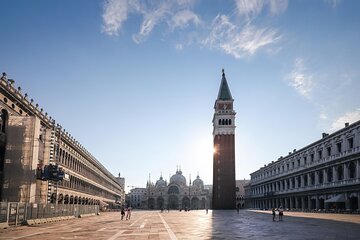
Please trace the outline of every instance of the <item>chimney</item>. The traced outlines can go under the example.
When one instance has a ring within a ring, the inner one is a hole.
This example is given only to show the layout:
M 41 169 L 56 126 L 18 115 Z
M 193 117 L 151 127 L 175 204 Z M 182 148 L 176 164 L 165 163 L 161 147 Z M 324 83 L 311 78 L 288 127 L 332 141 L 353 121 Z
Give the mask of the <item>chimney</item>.
M 349 125 L 349 123 L 347 121 L 345 124 L 345 127 L 348 127 Z
M 330 134 L 324 133 L 322 133 L 322 138 L 324 138 L 328 136 Z

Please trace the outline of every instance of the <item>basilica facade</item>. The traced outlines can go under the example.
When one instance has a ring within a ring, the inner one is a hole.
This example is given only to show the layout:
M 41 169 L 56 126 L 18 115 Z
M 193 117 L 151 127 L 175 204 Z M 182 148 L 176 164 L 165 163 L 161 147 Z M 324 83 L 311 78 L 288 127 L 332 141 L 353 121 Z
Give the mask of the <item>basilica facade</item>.
M 192 183 L 190 178 L 189 180 L 189 184 L 187 184 L 187 180 L 180 169 L 177 169 L 176 173 L 171 177 L 169 183 L 164 180 L 162 176 L 154 183 L 148 180 L 146 188 L 144 193 L 142 196 L 143 202 L 142 200 L 141 208 L 148 209 L 194 209 L 192 210 L 210 208 L 211 203 L 209 190 L 204 188 L 204 184 L 198 175 Z

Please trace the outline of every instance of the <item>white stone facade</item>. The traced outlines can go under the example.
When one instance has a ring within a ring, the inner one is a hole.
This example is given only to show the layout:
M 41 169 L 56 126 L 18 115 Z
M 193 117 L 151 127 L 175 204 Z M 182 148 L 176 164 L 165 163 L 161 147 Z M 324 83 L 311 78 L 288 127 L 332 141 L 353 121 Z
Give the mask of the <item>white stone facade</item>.
M 345 123 L 345 127 L 330 135 L 324 133 L 323 138 L 297 151 L 295 150 L 285 157 L 281 157 L 276 161 L 264 166 L 255 172 L 251 173 L 251 181 L 249 185 L 245 186 L 246 192 L 246 203 L 247 207 L 267 209 L 269 208 L 282 206 L 289 209 L 314 209 L 322 211 L 336 211 L 340 210 L 351 211 L 355 211 L 360 208 L 360 120 L 350 125 Z

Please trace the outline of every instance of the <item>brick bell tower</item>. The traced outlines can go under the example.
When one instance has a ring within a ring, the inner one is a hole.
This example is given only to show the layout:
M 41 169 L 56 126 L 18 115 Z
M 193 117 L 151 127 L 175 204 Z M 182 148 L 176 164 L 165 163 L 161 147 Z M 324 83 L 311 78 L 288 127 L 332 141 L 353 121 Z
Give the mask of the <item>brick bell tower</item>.
M 215 111 L 213 119 L 213 140 L 214 144 L 213 165 L 213 202 L 212 200 L 213 209 L 236 209 L 236 191 L 235 168 L 235 117 L 236 113 L 233 109 L 233 103 L 234 101 L 231 95 L 230 90 L 225 77 L 224 68 L 222 71 L 222 78 L 217 99 L 214 107 Z

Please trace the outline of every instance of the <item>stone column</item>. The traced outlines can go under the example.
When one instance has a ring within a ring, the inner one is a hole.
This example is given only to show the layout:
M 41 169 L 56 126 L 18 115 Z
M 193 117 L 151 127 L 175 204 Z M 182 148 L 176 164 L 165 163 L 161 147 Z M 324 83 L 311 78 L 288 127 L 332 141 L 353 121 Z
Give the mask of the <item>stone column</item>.
M 312 208 L 311 203 L 311 196 L 306 197 L 308 198 L 308 209 L 311 210 L 312 209 L 311 206 Z
M 305 183 L 304 179 L 306 175 L 301 175 L 301 187 L 305 187 L 304 181 Z
M 309 173 L 305 175 L 307 175 L 307 178 L 308 186 L 312 186 L 311 183 L 311 178 Z
M 356 178 L 360 178 L 360 160 L 357 160 L 356 163 Z M 358 195 L 358 199 L 360 199 L 360 195 Z M 360 209 L 360 205 L 358 205 L 359 207 Z
M 285 189 L 283 190 L 288 190 L 287 179 L 285 179 L 284 182 Z M 359 161 L 356 162 L 359 163 Z M 359 169 L 358 167 L 357 169 Z
M 349 195 L 351 194 L 345 193 L 344 193 L 346 201 L 345 199 L 345 207 L 346 209 L 350 209 L 351 205 L 350 207 L 350 200 Z
M 319 171 L 316 171 L 315 174 L 315 185 L 318 185 L 319 183 Z M 321 170 L 320 169 L 320 171 L 321 171 Z
M 324 169 L 320 171 L 323 171 L 323 183 L 327 183 L 328 181 L 328 179 L 326 169 Z
M 295 197 L 295 208 L 298 209 L 299 209 L 299 198 L 297 197 Z
M 319 209 L 319 199 L 317 195 L 316 198 L 316 209 Z
M 302 209 L 305 209 L 305 197 L 302 196 L 301 199 L 301 203 Z
M 337 180 L 337 169 L 334 165 L 332 168 L 333 172 L 333 182 L 336 182 Z
M 295 177 L 295 188 L 298 188 L 298 177 Z
M 291 197 L 289 198 L 290 204 L 290 209 L 293 209 L 294 208 L 293 203 L 293 197 Z

